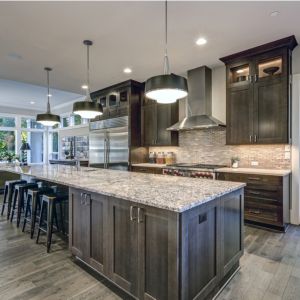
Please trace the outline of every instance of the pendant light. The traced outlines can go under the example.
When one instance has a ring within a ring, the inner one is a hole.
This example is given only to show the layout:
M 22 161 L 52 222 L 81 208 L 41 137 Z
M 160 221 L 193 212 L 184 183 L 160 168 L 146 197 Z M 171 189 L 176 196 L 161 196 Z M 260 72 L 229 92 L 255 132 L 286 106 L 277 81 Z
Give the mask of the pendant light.
M 49 72 L 53 70 L 52 69 L 48 67 L 45 67 L 44 69 L 47 73 L 47 83 L 48 89 L 47 100 L 48 98 L 47 105 L 47 109 L 46 113 L 40 114 L 37 115 L 36 120 L 39 124 L 40 123 L 45 126 L 53 126 L 60 123 L 60 116 L 56 115 L 51 113 L 50 104 L 50 100 L 49 81 Z
M 103 114 L 103 108 L 101 104 L 91 100 L 90 96 L 90 92 L 89 71 L 89 47 L 93 44 L 92 41 L 87 40 L 83 40 L 83 44 L 87 46 L 87 82 L 86 97 L 84 101 L 79 101 L 74 103 L 73 106 L 73 113 L 79 115 L 83 118 L 90 119 L 96 118 L 95 117 Z
M 177 74 L 170 73 L 169 63 L 167 49 L 167 1 L 165 1 L 165 44 L 164 67 L 164 74 L 152 77 L 147 80 L 145 86 L 145 93 L 148 98 L 155 100 L 159 103 L 174 103 L 178 99 L 186 97 L 188 93 L 187 81 L 184 77 L 176 75 Z

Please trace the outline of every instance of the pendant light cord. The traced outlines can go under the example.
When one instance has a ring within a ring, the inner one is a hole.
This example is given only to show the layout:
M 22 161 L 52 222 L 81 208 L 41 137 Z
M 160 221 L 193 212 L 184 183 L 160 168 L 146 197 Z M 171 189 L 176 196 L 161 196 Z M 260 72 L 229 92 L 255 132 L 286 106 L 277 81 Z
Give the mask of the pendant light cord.
M 168 43 L 168 24 L 168 5 L 167 0 L 165 2 L 165 47 L 164 64 L 164 73 L 165 75 L 170 74 L 170 70 L 169 63 L 167 47 Z
M 50 110 L 50 95 L 49 80 L 49 74 L 50 68 L 45 68 L 47 72 L 47 88 L 48 86 L 47 90 L 48 92 L 47 97 L 48 101 L 47 102 L 47 113 L 51 114 L 49 113 L 51 113 Z
M 90 78 L 89 74 L 90 76 L 89 71 L 89 47 L 91 46 L 87 44 L 87 75 L 86 73 L 87 77 L 87 88 L 86 93 L 87 99 L 90 94 Z

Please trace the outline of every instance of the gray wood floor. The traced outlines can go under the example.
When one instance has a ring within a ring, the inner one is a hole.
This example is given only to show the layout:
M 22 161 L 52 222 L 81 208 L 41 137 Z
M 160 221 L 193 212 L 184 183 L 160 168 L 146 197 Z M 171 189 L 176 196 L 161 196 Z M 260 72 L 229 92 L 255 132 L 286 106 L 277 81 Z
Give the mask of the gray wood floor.
M 28 233 L 23 233 L 13 224 L 0 217 L 0 299 L 36 300 L 47 299 L 104 299 L 108 300 L 129 298 L 125 294 L 115 288 L 100 276 L 93 276 L 80 267 L 72 258 L 66 247 L 66 243 L 55 237 L 51 253 L 47 254 L 44 244 L 36 245 L 34 241 L 30 239 Z M 245 254 L 241 260 L 241 269 L 219 296 L 217 300 L 238 299 L 261 300 L 300 299 L 300 227 L 291 226 L 286 234 L 276 233 L 250 227 L 246 227 L 245 240 Z

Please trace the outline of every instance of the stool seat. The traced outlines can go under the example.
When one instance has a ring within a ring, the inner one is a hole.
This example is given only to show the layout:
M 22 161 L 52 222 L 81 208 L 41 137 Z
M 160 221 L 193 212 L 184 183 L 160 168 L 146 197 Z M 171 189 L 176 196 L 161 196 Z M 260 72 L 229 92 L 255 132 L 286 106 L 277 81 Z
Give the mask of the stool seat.
M 11 180 L 5 181 L 4 195 L 3 200 L 1 212 L 1 215 L 5 214 L 4 213 L 5 207 L 7 203 L 7 220 L 9 220 L 11 210 L 12 198 L 14 190 L 14 188 L 16 184 L 27 183 L 27 181 L 26 180 L 22 180 L 18 179 L 20 180 Z
M 39 241 L 40 232 L 42 231 L 46 233 L 47 235 L 47 252 L 51 251 L 50 250 L 52 238 L 53 228 L 53 223 L 55 217 L 56 223 L 56 229 L 58 230 L 59 228 L 57 219 L 56 206 L 58 204 L 60 209 L 61 229 L 63 233 L 65 232 L 64 228 L 63 217 L 63 210 L 62 205 L 63 201 L 68 200 L 68 195 L 66 194 L 57 193 L 53 193 L 51 194 L 46 194 L 42 196 L 42 200 L 40 212 L 40 217 L 36 243 L 40 242 Z M 46 207 L 47 209 L 47 220 L 42 219 L 44 218 L 43 214 Z M 45 222 L 46 228 L 42 226 Z

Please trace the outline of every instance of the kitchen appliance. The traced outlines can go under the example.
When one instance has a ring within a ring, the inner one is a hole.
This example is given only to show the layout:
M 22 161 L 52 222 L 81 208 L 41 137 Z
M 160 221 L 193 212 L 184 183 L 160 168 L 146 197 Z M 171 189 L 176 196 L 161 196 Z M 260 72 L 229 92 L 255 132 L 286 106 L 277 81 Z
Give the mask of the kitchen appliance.
M 216 127 L 220 126 L 225 128 L 225 124 L 212 116 L 212 73 L 211 69 L 206 66 L 202 66 L 188 71 L 187 73 L 188 77 L 188 87 L 189 93 L 187 99 L 185 100 L 186 108 L 186 117 L 182 120 L 176 123 L 166 130 L 175 131 L 185 130 L 202 129 Z
M 216 179 L 215 174 L 216 170 L 223 167 L 227 167 L 228 166 L 224 165 L 206 164 L 196 163 L 176 163 L 178 164 L 167 165 L 167 166 L 163 168 L 163 174 L 166 175 L 197 178 L 212 179 Z
M 89 145 L 89 163 L 90 167 L 95 167 L 109 169 L 128 170 L 129 162 L 129 149 L 128 126 L 128 116 L 124 116 L 122 117 L 114 118 L 90 123 Z

